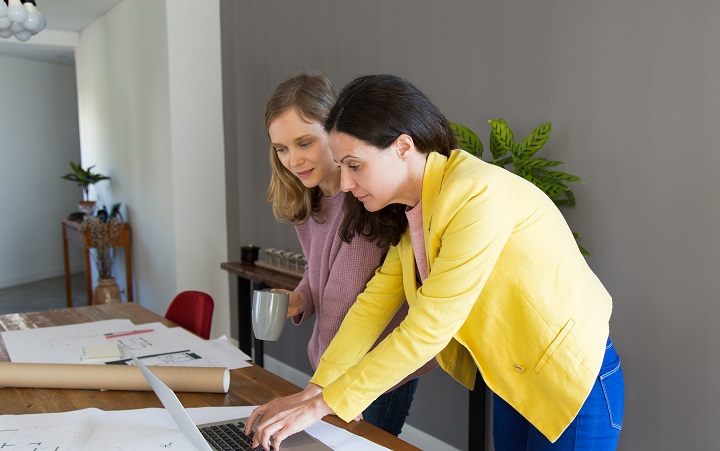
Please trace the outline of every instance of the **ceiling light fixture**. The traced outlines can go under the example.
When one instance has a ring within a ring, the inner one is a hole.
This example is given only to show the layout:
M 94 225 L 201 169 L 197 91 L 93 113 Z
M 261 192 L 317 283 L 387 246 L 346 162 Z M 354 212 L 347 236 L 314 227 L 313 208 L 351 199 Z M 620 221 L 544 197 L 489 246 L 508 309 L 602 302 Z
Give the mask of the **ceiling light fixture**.
M 46 20 L 37 8 L 36 0 L 0 0 L 0 37 L 5 38 L 9 38 L 13 36 L 18 40 L 24 42 L 44 29 L 46 25 Z

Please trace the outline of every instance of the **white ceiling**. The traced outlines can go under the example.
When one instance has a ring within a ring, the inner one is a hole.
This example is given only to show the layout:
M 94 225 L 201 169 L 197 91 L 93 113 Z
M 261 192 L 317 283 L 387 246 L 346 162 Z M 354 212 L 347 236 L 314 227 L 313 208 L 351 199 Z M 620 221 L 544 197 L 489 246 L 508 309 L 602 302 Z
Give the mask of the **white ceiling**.
M 38 9 L 45 17 L 47 21 L 47 28 L 26 42 L 19 42 L 14 37 L 8 38 L 0 38 L 0 55 L 10 56 L 51 62 L 71 65 L 74 64 L 74 53 L 70 37 L 75 33 L 79 32 L 123 0 L 36 0 Z

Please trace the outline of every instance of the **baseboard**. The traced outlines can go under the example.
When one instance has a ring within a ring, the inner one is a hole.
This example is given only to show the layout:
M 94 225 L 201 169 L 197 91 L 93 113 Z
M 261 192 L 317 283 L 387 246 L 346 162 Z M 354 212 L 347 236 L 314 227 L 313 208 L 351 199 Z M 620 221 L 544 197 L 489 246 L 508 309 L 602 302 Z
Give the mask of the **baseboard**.
M 406 423 L 403 427 L 402 432 L 399 437 L 406 442 L 411 444 L 423 450 L 442 451 L 462 451 L 454 447 Z
M 459 451 L 459 450 L 436 438 L 416 428 L 409 424 L 405 424 L 401 433 L 400 438 L 409 443 L 423 450 L 444 451 Z M 310 376 L 266 354 L 264 356 L 265 369 L 301 387 L 307 386 Z

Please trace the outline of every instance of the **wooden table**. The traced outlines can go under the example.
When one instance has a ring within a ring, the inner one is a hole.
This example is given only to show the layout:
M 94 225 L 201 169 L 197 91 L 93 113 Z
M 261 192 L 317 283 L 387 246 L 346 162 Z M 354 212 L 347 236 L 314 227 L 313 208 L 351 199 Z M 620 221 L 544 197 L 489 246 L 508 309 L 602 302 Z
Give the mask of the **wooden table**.
M 90 253 L 90 246 L 85 239 L 82 229 L 82 223 L 63 218 L 62 223 L 62 229 L 66 294 L 67 308 L 73 307 L 70 265 L 68 251 L 68 243 L 75 244 L 83 248 L 85 269 L 85 275 L 87 295 L 87 305 L 92 305 L 93 293 L 91 276 Z M 122 223 L 118 237 L 116 246 L 124 248 L 125 254 L 127 302 L 133 302 L 133 288 L 131 264 L 131 231 L 128 223 Z
M 122 410 L 155 407 L 163 407 L 154 392 L 78 390 L 13 388 L 0 388 L 0 414 L 19 414 L 61 412 L 93 407 L 105 410 Z M 256 365 L 250 367 L 232 370 L 230 388 L 228 394 L 196 393 L 177 393 L 178 397 L 186 408 L 216 406 L 261 405 L 277 397 L 297 393 L 300 388 Z M 28 329 L 111 319 L 129 319 L 136 324 L 161 322 L 169 326 L 177 325 L 136 304 L 123 303 L 91 306 L 31 313 L 0 315 L 0 331 Z M 327 416 L 324 420 L 391 449 L 398 450 L 417 450 L 419 449 L 363 421 L 348 424 L 334 416 Z M 9 361 L 7 351 L 0 337 L 0 361 Z
M 238 290 L 238 316 L 239 346 L 242 351 L 249 355 L 253 356 L 254 363 L 260 366 L 264 366 L 263 347 L 263 341 L 255 339 L 252 329 L 251 313 L 252 295 L 253 291 L 269 287 L 294 290 L 302 278 L 298 275 L 291 275 L 256 265 L 237 262 L 226 262 L 221 264 L 221 268 L 237 276 Z

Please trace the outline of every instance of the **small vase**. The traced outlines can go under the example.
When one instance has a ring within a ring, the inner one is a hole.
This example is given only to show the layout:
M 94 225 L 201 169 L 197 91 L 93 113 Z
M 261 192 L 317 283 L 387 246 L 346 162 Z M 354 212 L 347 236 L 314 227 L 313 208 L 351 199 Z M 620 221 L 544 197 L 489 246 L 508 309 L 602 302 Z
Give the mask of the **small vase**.
M 103 304 L 117 303 L 122 302 L 119 288 L 114 278 L 102 278 L 98 280 L 98 285 L 95 287 L 93 305 Z
M 86 201 L 82 200 L 84 201 L 78 201 L 77 206 L 79 211 L 81 211 L 85 216 L 89 216 L 93 214 L 95 209 L 96 201 Z

